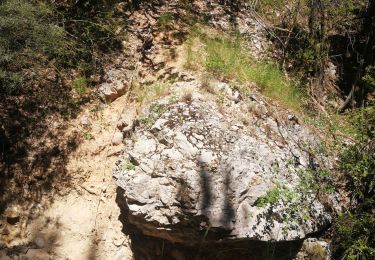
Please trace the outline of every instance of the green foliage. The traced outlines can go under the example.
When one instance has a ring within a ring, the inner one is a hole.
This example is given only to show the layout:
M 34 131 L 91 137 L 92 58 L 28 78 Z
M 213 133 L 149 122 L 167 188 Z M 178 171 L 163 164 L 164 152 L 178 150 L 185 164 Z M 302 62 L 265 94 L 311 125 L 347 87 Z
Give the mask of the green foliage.
M 87 78 L 85 77 L 77 77 L 79 78 L 75 78 L 72 83 L 73 89 L 80 95 L 84 95 L 88 93 L 89 92 Z
M 110 51 L 120 46 L 119 35 L 115 34 L 114 30 L 119 23 L 110 18 L 114 16 L 110 2 L 94 1 L 86 1 L 82 6 L 78 5 L 74 7 L 60 6 L 58 2 L 52 6 L 46 1 L 6 0 L 0 6 L 0 93 L 4 95 L 17 94 L 28 80 L 43 80 L 43 70 L 55 70 L 59 77 L 70 77 L 64 73 L 64 69 L 73 69 L 79 72 L 84 78 L 101 72 L 100 53 Z M 82 92 L 86 83 L 81 78 L 79 82 L 73 81 L 73 88 L 79 87 Z
M 274 64 L 270 62 L 257 62 L 253 60 L 246 54 L 242 48 L 242 43 L 241 39 L 237 37 L 233 39 L 216 38 L 207 39 L 206 44 L 207 55 L 206 64 L 207 70 L 218 76 L 225 76 L 238 81 L 242 84 L 249 82 L 255 82 L 261 89 L 264 94 L 272 98 L 280 100 L 284 104 L 293 109 L 299 110 L 301 105 L 301 96 L 296 85 L 292 82 L 287 80 L 279 68 Z
M 348 259 L 373 259 L 375 256 L 375 238 L 374 234 L 375 226 L 375 214 L 374 210 L 375 204 L 375 145 L 374 141 L 375 131 L 375 107 L 370 107 L 355 112 L 351 119 L 352 125 L 356 132 L 354 136 L 356 141 L 344 148 L 340 155 L 340 169 L 344 174 L 347 190 L 351 192 L 351 197 L 352 205 L 348 212 L 341 215 L 336 222 L 335 227 L 335 238 L 337 245 L 337 252 L 346 255 Z
M 284 205 L 285 212 L 282 216 L 282 220 L 285 225 L 283 232 L 287 232 L 288 228 L 286 227 L 296 224 L 301 224 L 309 220 L 310 216 L 310 210 L 312 203 L 316 200 L 328 195 L 334 191 L 334 187 L 331 180 L 331 173 L 323 169 L 314 170 L 301 168 L 296 171 L 299 178 L 299 182 L 296 186 L 292 187 L 286 183 L 277 182 L 273 188 L 267 191 L 265 195 L 260 197 L 254 204 L 258 207 L 269 207 L 271 208 L 279 204 Z M 291 173 L 292 169 L 288 169 L 289 174 Z M 274 172 L 279 173 L 278 169 Z M 291 165 L 289 161 L 287 165 Z
M 286 1 L 284 0 L 259 0 L 261 1 L 257 1 L 257 6 L 255 6 L 255 9 L 259 12 L 266 16 L 270 19 L 272 19 L 272 17 L 276 17 L 276 14 L 281 12 L 280 11 L 285 7 Z
M 301 109 L 302 95 L 297 83 L 287 79 L 277 65 L 271 62 L 253 60 L 246 52 L 243 48 L 243 40 L 237 35 L 232 35 L 230 38 L 225 35 L 218 35 L 210 36 L 196 29 L 190 36 L 187 41 L 187 62 L 188 68 L 193 69 L 201 64 L 204 64 L 206 70 L 217 77 L 224 77 L 230 80 L 236 81 L 242 85 L 246 85 L 246 83 L 255 82 L 264 94 L 279 101 L 290 108 L 297 110 Z M 198 39 L 203 45 L 204 51 L 203 55 L 198 43 L 194 44 Z M 243 91 L 246 93 L 250 90 L 244 87 Z
M 140 122 L 148 127 L 150 127 L 154 124 L 156 120 L 160 118 L 160 117 L 166 110 L 167 109 L 165 105 L 161 105 L 156 103 L 151 105 L 149 113 L 146 117 L 141 118 Z
M 129 170 L 135 170 L 135 165 L 133 163 L 129 162 L 126 164 L 126 169 Z
M 375 233 L 373 232 L 375 229 L 375 217 L 368 214 L 349 213 L 345 214 L 341 214 L 336 221 L 335 226 L 336 234 L 339 238 L 339 249 L 344 251 L 347 259 L 373 259 L 375 256 Z
M 167 25 L 173 21 L 173 15 L 171 13 L 165 12 L 167 13 L 163 13 L 159 16 L 158 21 L 159 25 L 163 27 L 167 26 Z
M 89 132 L 85 132 L 84 134 L 84 138 L 87 140 L 93 140 L 96 138 Z
M 275 187 L 267 191 L 267 193 L 263 196 L 261 197 L 257 200 L 255 205 L 259 207 L 265 207 L 270 204 L 272 205 L 279 201 L 283 194 L 286 188 L 279 183 L 275 186 Z
M 370 93 L 374 93 L 375 91 L 375 65 L 371 65 L 366 67 L 365 74 L 362 79 L 367 88 Z
M 54 67 L 55 59 L 61 59 L 69 50 L 69 41 L 66 37 L 64 30 L 53 21 L 53 14 L 54 10 L 46 4 L 40 1 L 35 2 L 22 0 L 7 0 L 0 5 L 0 29 L 1 33 L 0 38 L 0 92 L 4 94 L 10 94 L 14 93 L 19 89 L 25 77 L 24 72 L 29 69 L 36 70 L 38 66 L 43 66 L 47 63 L 53 63 L 49 65 Z
M 332 178 L 332 174 L 329 170 L 323 169 L 310 170 L 312 169 L 300 169 L 297 173 L 299 177 L 300 181 L 296 188 L 296 192 L 301 194 L 301 196 L 313 195 L 318 193 L 323 194 L 329 194 L 333 193 L 335 189 L 333 183 Z
M 360 110 L 353 115 L 351 121 L 355 129 L 357 130 L 355 136 L 357 142 L 348 146 L 340 155 L 340 167 L 350 182 L 350 189 L 354 198 L 364 202 L 368 199 L 373 200 L 375 199 L 374 193 L 375 183 L 375 145 L 373 141 L 375 136 L 375 107 L 371 107 Z

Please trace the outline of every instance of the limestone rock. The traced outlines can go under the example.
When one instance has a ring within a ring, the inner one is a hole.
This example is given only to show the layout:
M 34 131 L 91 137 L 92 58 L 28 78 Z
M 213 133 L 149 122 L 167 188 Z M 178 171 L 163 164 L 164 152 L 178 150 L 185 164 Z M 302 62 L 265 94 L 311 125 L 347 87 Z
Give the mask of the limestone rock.
M 42 236 L 38 236 L 34 239 L 34 243 L 37 247 L 38 248 L 43 248 L 45 246 L 45 242 L 43 237 Z
M 115 145 L 120 145 L 122 143 L 123 139 L 123 133 L 121 132 L 115 132 L 115 133 L 112 140 L 112 144 Z
M 307 193 L 303 199 L 309 206 L 304 210 L 295 211 L 291 210 L 296 204 L 295 199 L 286 200 L 281 199 L 272 204 L 259 205 L 259 201 L 277 188 L 283 189 L 279 193 L 290 191 L 288 194 L 295 192 L 294 196 L 299 197 L 296 187 L 301 183 L 300 172 L 310 167 L 313 160 L 308 150 L 318 145 L 318 141 L 308 130 L 297 124 L 291 124 L 287 119 L 283 121 L 270 117 L 267 112 L 261 118 L 247 109 L 247 102 L 255 102 L 266 111 L 275 110 L 276 115 L 281 108 L 271 108 L 261 101 L 246 100 L 223 107 L 223 112 L 213 100 L 202 95 L 196 91 L 189 102 L 179 101 L 174 103 L 161 100 L 152 106 L 159 106 L 159 109 L 150 109 L 146 120 L 136 128 L 131 141 L 127 142 L 123 155 L 114 171 L 114 176 L 119 187 L 119 204 L 126 212 L 127 221 L 146 235 L 193 247 L 205 237 L 206 242 L 247 240 L 268 241 L 298 241 L 310 234 L 322 230 L 331 222 L 331 216 L 326 208 L 313 193 Z M 246 127 L 241 123 L 241 116 L 246 116 L 249 123 Z M 319 162 L 314 162 L 315 167 L 319 167 Z
M 80 119 L 80 124 L 85 127 L 91 124 L 90 123 L 89 115 L 83 115 Z
M 106 75 L 105 82 L 100 85 L 99 90 L 99 95 L 105 100 L 109 102 L 113 101 L 117 98 L 123 95 L 126 91 L 128 87 L 128 84 L 127 71 L 120 69 L 113 69 L 109 71 L 108 71 Z

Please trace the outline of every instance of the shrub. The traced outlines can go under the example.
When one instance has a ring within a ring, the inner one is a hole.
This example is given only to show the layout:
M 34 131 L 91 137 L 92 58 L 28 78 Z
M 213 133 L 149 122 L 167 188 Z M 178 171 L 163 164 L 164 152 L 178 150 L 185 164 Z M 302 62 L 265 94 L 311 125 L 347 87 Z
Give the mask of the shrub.
M 45 3 L 38 1 L 35 2 L 22 0 L 8 0 L 0 5 L 0 92 L 3 94 L 12 94 L 18 91 L 25 76 L 32 74 L 30 70 L 35 70 L 38 66 L 42 66 L 49 62 L 53 62 L 53 58 L 57 59 L 61 56 L 65 54 L 68 47 L 68 41 L 65 37 L 64 30 L 53 21 L 53 9 Z
M 349 259 L 373 259 L 375 256 L 375 236 L 373 231 L 375 230 L 375 214 L 374 210 L 375 202 L 375 145 L 374 141 L 375 133 L 375 107 L 370 107 L 361 110 L 353 115 L 351 121 L 356 132 L 355 136 L 356 142 L 348 146 L 341 152 L 340 159 L 340 168 L 344 175 L 347 189 L 350 193 L 351 203 L 349 210 L 338 218 L 335 224 L 336 255 L 344 255 Z

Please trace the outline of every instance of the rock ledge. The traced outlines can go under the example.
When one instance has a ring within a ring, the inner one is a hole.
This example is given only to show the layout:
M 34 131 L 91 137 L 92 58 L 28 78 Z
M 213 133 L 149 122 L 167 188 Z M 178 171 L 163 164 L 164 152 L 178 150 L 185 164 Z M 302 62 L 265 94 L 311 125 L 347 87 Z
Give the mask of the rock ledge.
M 312 158 L 310 152 L 319 144 L 312 134 L 295 120 L 289 120 L 288 112 L 268 105 L 258 97 L 245 98 L 239 103 L 229 100 L 220 105 L 207 95 L 194 88 L 189 97 L 168 97 L 152 105 L 135 131 L 131 141 L 127 141 L 123 155 L 113 174 L 121 191 L 120 198 L 122 207 L 126 207 L 128 222 L 138 228 L 145 235 L 164 239 L 171 242 L 192 246 L 203 241 L 223 241 L 232 240 L 285 241 L 300 240 L 312 233 L 320 231 L 330 223 L 331 217 L 326 208 L 315 198 L 314 194 L 308 192 L 304 199 L 310 203 L 306 210 L 292 210 L 295 198 L 291 195 L 290 201 L 280 200 L 275 203 L 259 206 L 261 200 L 280 187 L 285 191 L 295 192 L 301 183 L 300 174 L 308 169 L 319 167 L 318 163 Z M 188 84 L 198 87 L 199 83 L 175 83 L 174 88 L 181 90 Z M 280 115 L 286 115 L 284 120 Z

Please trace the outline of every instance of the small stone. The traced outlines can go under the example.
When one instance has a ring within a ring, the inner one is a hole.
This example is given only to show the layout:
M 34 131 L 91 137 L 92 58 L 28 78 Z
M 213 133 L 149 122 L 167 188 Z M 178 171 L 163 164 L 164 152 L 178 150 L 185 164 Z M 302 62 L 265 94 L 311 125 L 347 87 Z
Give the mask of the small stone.
M 112 142 L 113 145 L 118 145 L 122 144 L 123 138 L 123 133 L 121 132 L 116 132 L 113 137 Z
M 2 260 L 6 255 L 7 257 L 7 253 L 6 250 L 0 250 L 0 259 Z
M 326 260 L 331 259 L 331 254 L 330 247 L 328 243 L 324 241 L 321 241 L 315 238 L 309 238 L 304 241 L 300 252 L 297 254 L 296 259 L 297 260 L 315 259 Z
M 20 220 L 20 209 L 16 206 L 15 206 L 8 208 L 4 213 L 4 214 L 6 217 L 7 222 L 12 225 L 13 225 L 17 224 Z
M 29 247 L 25 246 L 18 246 L 14 249 L 18 252 L 24 254 L 26 254 L 29 249 Z
M 121 247 L 119 246 L 123 245 L 124 241 L 124 238 L 115 237 L 112 242 L 113 242 L 113 244 L 117 247 Z
M 234 103 L 238 103 L 241 99 L 241 96 L 239 91 L 235 90 L 237 91 L 234 91 L 230 89 L 230 90 L 227 91 L 227 98 L 230 100 L 236 102 Z
M 162 130 L 163 126 L 164 125 L 169 121 L 165 119 L 158 119 L 151 128 L 151 131 L 158 131 Z
M 45 246 L 45 242 L 43 238 L 40 236 L 39 236 L 35 238 L 34 241 L 34 242 L 38 249 L 39 247 L 40 249 L 44 247 Z
M 101 128 L 100 124 L 96 123 L 92 125 L 92 132 L 96 134 L 100 133 L 102 129 Z
M 7 217 L 7 222 L 12 225 L 16 225 L 20 220 L 20 216 L 15 216 L 13 217 Z
M 0 256 L 0 260 L 10 260 L 13 258 L 8 257 L 10 256 L 5 255 L 4 256 Z
M 86 126 L 90 125 L 90 123 L 89 116 L 87 115 L 85 115 L 80 118 L 80 123 L 82 126 Z

